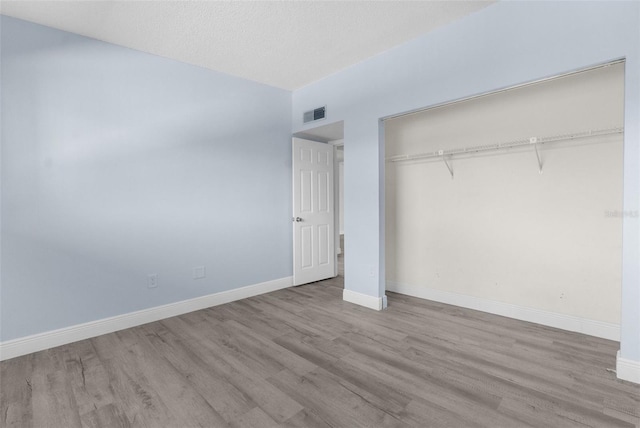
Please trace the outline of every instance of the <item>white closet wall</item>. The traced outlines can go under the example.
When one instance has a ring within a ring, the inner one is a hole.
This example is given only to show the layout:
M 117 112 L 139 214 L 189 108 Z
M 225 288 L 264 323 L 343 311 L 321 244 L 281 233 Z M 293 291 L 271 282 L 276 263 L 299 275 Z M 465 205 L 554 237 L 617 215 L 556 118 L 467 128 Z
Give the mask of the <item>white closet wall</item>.
M 620 323 L 622 215 L 622 134 L 547 144 L 539 148 L 544 168 L 540 175 L 534 147 L 456 157 L 451 162 L 454 179 L 442 160 L 402 162 L 386 162 L 386 273 L 389 290 L 411 290 L 410 294 L 423 295 L 439 291 L 612 324 Z M 420 153 L 576 132 L 623 126 L 624 63 L 602 68 L 385 121 L 386 156 Z

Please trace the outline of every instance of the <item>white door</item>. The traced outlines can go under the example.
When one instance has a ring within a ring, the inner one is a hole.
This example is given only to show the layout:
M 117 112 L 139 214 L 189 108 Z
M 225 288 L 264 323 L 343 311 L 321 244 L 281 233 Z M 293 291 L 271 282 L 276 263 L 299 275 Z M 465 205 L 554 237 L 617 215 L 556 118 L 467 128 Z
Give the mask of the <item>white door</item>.
M 333 179 L 334 149 L 332 145 L 297 138 L 293 138 L 293 221 L 294 257 L 293 280 L 295 286 L 328 278 L 335 276 L 334 213 L 334 188 Z

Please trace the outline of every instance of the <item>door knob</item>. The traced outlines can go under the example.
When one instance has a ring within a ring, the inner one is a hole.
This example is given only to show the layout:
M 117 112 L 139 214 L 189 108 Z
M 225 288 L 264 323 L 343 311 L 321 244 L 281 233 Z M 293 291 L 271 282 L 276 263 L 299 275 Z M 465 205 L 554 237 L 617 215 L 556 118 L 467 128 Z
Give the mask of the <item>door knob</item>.
M 302 222 L 303 220 L 302 218 L 298 217 L 294 217 L 293 220 L 295 222 Z

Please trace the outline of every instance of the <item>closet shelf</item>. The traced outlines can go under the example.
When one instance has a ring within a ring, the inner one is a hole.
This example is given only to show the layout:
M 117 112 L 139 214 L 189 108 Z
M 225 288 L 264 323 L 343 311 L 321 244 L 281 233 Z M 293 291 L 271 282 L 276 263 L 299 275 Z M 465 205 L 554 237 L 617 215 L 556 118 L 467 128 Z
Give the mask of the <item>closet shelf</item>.
M 473 146 L 464 148 L 445 150 L 440 150 L 432 152 L 407 155 L 398 155 L 387 157 L 385 161 L 392 162 L 412 161 L 425 159 L 442 158 L 446 161 L 445 157 L 450 157 L 461 154 L 467 154 L 481 152 L 486 152 L 525 146 L 534 145 L 538 158 L 540 170 L 542 166 L 537 151 L 537 146 L 540 144 L 585 138 L 617 134 L 621 134 L 625 131 L 623 127 L 602 129 L 541 137 L 532 137 L 525 139 L 493 144 Z M 447 164 L 452 176 L 454 175 Z

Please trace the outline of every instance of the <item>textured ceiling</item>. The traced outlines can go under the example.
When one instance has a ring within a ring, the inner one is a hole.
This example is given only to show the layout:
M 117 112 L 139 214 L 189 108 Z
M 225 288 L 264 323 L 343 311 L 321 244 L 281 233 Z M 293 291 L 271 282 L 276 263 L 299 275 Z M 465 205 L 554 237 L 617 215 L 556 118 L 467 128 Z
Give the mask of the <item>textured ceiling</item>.
M 487 1 L 40 1 L 5 1 L 0 2 L 0 10 L 3 14 L 230 74 L 289 90 L 301 87 L 484 7 L 493 2 Z

